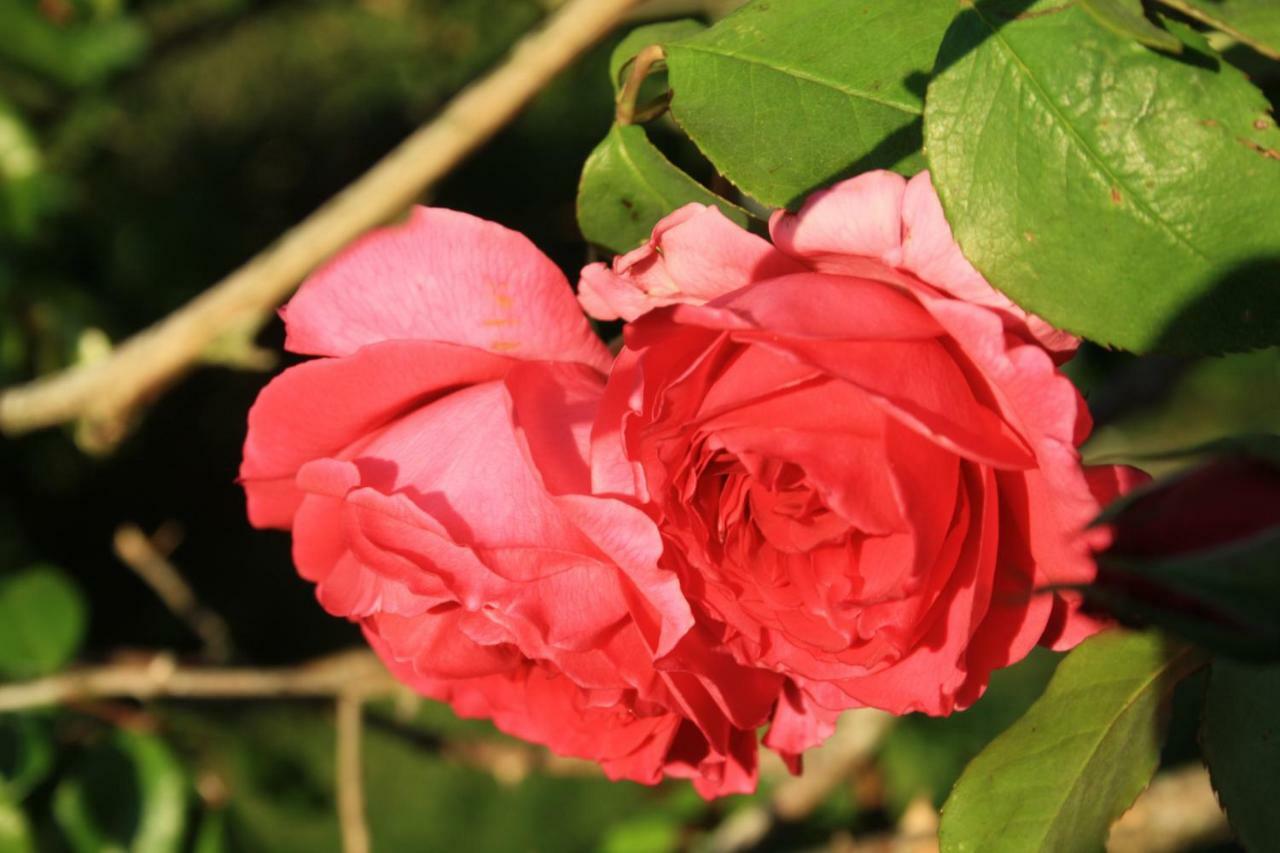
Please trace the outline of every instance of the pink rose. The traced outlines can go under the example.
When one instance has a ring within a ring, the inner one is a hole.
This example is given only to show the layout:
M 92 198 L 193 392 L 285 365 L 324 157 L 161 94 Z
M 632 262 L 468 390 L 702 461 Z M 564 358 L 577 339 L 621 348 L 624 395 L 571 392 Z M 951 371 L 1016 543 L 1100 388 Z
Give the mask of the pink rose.
M 1074 350 L 1075 340 L 1022 311 L 990 287 L 956 247 L 927 173 L 910 180 L 876 171 L 813 194 L 797 214 L 780 211 L 770 221 L 772 244 L 731 224 L 715 209 L 690 204 L 657 225 L 649 246 L 583 271 L 579 300 L 595 317 L 631 319 L 593 433 L 592 477 L 596 493 L 634 496 L 658 524 L 665 544 L 661 565 L 677 573 L 697 620 L 743 665 L 766 668 L 788 679 L 765 743 L 791 756 L 825 738 L 840 710 L 862 706 L 942 715 L 970 704 L 982 694 L 992 671 L 1023 658 L 1036 643 L 1065 650 L 1098 629 L 1073 592 L 1041 589 L 1087 583 L 1096 575 L 1085 526 L 1133 477 L 1122 467 L 1083 468 L 1076 448 L 1091 429 L 1085 402 L 1055 366 Z
M 675 574 L 657 565 L 663 544 L 650 518 L 624 500 L 590 496 L 589 437 L 611 359 L 575 304 L 570 286 L 558 269 L 520 234 L 458 212 L 418 208 L 407 225 L 366 236 L 308 280 L 285 310 L 288 349 L 321 357 L 290 368 L 266 387 L 251 411 L 241 473 L 253 524 L 292 530 L 294 561 L 328 611 L 359 623 L 373 648 L 399 678 L 426 695 L 449 702 L 462 715 L 491 718 L 500 728 L 565 754 L 597 760 L 610 776 L 654 783 L 664 774 L 692 778 L 706 795 L 748 790 L 755 785 L 755 730 L 770 714 L 782 679 L 741 667 L 697 630 Z M 659 671 L 653 661 L 674 655 L 699 672 Z

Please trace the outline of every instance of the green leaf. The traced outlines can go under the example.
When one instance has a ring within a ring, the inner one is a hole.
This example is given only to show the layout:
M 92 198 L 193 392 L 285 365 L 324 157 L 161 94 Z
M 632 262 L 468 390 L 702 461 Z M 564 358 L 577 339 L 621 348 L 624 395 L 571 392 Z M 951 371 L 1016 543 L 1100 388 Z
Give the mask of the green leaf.
M 614 87 L 615 94 L 621 89 L 624 67 L 642 49 L 653 44 L 663 44 L 698 33 L 706 29 L 705 24 L 693 19 L 681 19 L 642 26 L 631 31 L 620 41 L 613 51 L 610 58 L 610 77 Z
M 36 848 L 28 821 L 20 808 L 0 794 L 0 850 L 4 853 L 35 853 Z
M 1280 217 L 1275 216 L 1275 199 L 1280 196 L 1280 137 L 1265 97 L 1237 70 L 1194 48 L 1195 33 L 1170 24 L 1191 49 L 1179 60 L 1152 52 L 1102 27 L 1080 9 L 1054 1 L 987 0 L 960 14 L 943 41 L 925 109 L 925 140 L 933 178 L 957 238 L 967 257 L 997 286 L 1023 306 L 1059 326 L 1099 341 L 1138 351 L 1156 347 L 1209 352 L 1245 349 L 1280 342 Z
M 0 3 L 0 31 L 6 34 L 0 41 L 0 58 L 27 68 L 68 87 L 84 87 L 100 83 L 112 74 L 139 62 L 147 48 L 147 32 L 138 22 L 122 18 L 63 26 L 54 24 L 39 13 L 34 3 Z
M 1137 463 L 1156 477 L 1183 467 L 1193 460 L 1170 458 L 1169 452 L 1242 433 L 1280 433 L 1280 411 L 1271 395 L 1257 393 L 1258 389 L 1272 387 L 1280 382 L 1280 349 L 1272 349 L 1205 359 L 1187 369 L 1159 403 L 1129 412 L 1123 419 L 1105 424 L 1095 431 L 1085 448 L 1085 460 L 1093 465 L 1104 461 Z
M 1044 694 L 1017 723 L 997 738 L 965 770 L 943 809 L 940 840 L 943 853 L 1102 849 L 1111 822 L 1127 808 L 1146 785 L 1158 764 L 1166 705 L 1176 683 L 1202 663 L 1199 655 L 1188 647 L 1169 644 L 1158 635 L 1111 631 L 1086 641 L 1062 661 Z
M 1181 53 L 1183 45 L 1179 39 L 1165 30 L 1157 26 L 1145 17 L 1141 0 L 1082 0 L 1081 6 L 1100 23 L 1118 34 L 1135 40 L 1150 47 L 1175 53 Z
M 87 615 L 85 603 L 73 581 L 61 571 L 51 566 L 35 566 L 9 576 L 0 577 L 0 677 L 19 679 L 37 677 L 57 670 L 75 657 L 85 632 Z
M 132 853 L 167 853 L 180 850 L 185 830 L 188 786 L 184 770 L 164 743 L 152 735 L 119 730 L 105 743 L 88 753 L 58 786 L 54 793 L 53 815 L 75 853 L 128 850 Z
M 44 156 L 35 135 L 20 112 L 0 94 L 0 232 L 9 231 L 24 239 L 34 236 L 42 216 L 53 208 L 57 200 L 57 182 L 45 169 Z
M 21 802 L 34 787 L 45 778 L 52 767 L 54 752 L 48 733 L 39 720 L 27 715 L 0 715 L 0 799 L 7 799 L 15 803 Z
M 924 86 L 939 42 L 957 7 L 949 0 L 755 0 L 702 33 L 666 45 L 672 115 L 716 167 L 744 192 L 769 205 L 790 205 L 810 191 L 852 173 L 883 167 L 913 173 L 922 166 L 920 126 Z
M 642 127 L 634 125 L 624 126 L 614 124 L 606 138 L 592 153 L 584 165 L 577 201 L 577 213 L 580 229 L 587 240 L 615 252 L 623 252 L 636 247 L 648 239 L 654 225 L 663 217 L 685 204 L 693 202 L 716 206 L 734 222 L 745 227 L 751 218 L 748 213 L 706 189 L 669 161 L 648 139 Z
M 1201 742 L 1213 785 L 1236 833 L 1247 849 L 1254 851 L 1272 850 L 1280 836 L 1280 813 L 1275 804 L 1275 783 L 1280 777 L 1280 666 L 1261 667 L 1216 660 L 1212 664 L 1205 704 Z
M 1280 60 L 1280 5 L 1273 0 L 1159 0 L 1164 4 L 1199 20 L 1249 46 L 1265 56 Z

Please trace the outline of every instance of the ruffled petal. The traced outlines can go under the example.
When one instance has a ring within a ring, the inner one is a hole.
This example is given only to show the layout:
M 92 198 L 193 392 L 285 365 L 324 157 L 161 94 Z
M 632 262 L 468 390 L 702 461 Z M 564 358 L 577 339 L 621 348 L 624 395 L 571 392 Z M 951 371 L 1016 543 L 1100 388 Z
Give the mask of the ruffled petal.
M 658 222 L 647 244 L 615 259 L 611 268 L 598 263 L 584 269 L 579 285 L 579 300 L 588 314 L 602 320 L 633 320 L 652 309 L 678 303 L 701 304 L 755 281 L 800 271 L 803 267 L 775 249 L 771 244 L 734 224 L 715 207 L 693 203 L 680 208 Z
M 251 409 L 240 474 L 246 492 L 250 520 L 255 526 L 288 528 L 302 496 L 293 481 L 299 468 L 310 460 L 352 453 L 395 420 L 425 404 L 449 389 L 499 378 L 510 368 L 511 360 L 472 348 L 421 341 L 396 341 L 370 346 L 347 358 L 314 360 L 288 369 L 265 387 Z

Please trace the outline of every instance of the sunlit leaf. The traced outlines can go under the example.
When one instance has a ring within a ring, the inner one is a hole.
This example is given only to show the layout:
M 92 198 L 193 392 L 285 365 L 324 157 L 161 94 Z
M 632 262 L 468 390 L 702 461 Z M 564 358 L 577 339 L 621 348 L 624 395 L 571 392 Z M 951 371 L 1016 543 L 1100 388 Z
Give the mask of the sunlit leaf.
M 1150 779 L 1158 764 L 1168 701 L 1178 681 L 1202 664 L 1202 658 L 1192 648 L 1168 642 L 1159 635 L 1111 631 L 1087 641 L 1062 661 L 1043 696 L 1014 724 L 968 765 L 942 810 L 941 839 L 943 853 L 1101 849 L 1111 822 L 1126 810 Z
M 756 0 L 701 33 L 666 45 L 668 73 L 673 94 L 671 113 L 718 170 L 744 192 L 769 205 L 789 205 L 809 191 L 847 175 L 873 168 L 894 168 L 910 175 L 920 168 L 922 97 L 932 62 L 945 28 L 957 11 L 952 0 Z
M 1275 216 L 1275 199 L 1280 196 L 1280 138 L 1266 98 L 1242 73 L 1215 58 L 1193 30 L 1169 23 L 1188 48 L 1178 60 L 1149 50 L 1101 26 L 1080 8 L 1050 0 L 990 0 L 971 6 L 956 19 L 940 49 L 925 112 L 925 142 L 933 177 L 961 249 L 995 286 L 1056 325 L 1098 341 L 1138 351 L 1160 348 L 1191 352 L 1239 350 L 1280 342 L 1280 217 Z

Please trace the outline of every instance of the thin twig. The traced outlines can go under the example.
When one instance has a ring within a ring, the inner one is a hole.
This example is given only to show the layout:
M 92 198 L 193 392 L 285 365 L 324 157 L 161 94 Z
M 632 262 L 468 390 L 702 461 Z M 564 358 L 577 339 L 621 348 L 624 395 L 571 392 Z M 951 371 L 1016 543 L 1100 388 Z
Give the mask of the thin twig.
M 659 99 L 657 103 L 640 107 L 637 103 L 643 83 L 656 66 L 665 61 L 665 50 L 661 44 L 650 44 L 640 50 L 627 66 L 626 78 L 619 91 L 616 101 L 615 118 L 619 125 L 628 125 L 655 117 L 655 113 L 664 110 L 670 98 L 669 92 Z
M 118 528 L 113 539 L 113 548 L 116 556 L 148 585 L 174 615 L 191 629 L 202 640 L 204 658 L 212 663 L 224 663 L 229 659 L 231 650 L 230 633 L 228 626 L 221 616 L 201 605 L 190 586 L 166 556 L 140 528 L 132 524 L 125 524 Z
M 0 712 L 18 711 L 67 703 L 110 698 L 144 700 L 164 698 L 240 700 L 274 698 L 335 697 L 358 689 L 367 693 L 393 693 L 399 686 L 371 652 L 359 650 L 328 656 L 297 667 L 281 668 L 238 668 L 186 667 L 177 665 L 171 655 L 161 654 L 141 663 L 126 663 L 80 668 L 28 682 L 0 685 Z
M 362 176 L 246 264 L 172 314 L 124 342 L 107 357 L 0 392 L 0 432 L 15 435 L 44 427 L 81 419 L 90 444 L 108 448 L 124 435 L 138 408 L 190 369 L 221 335 L 266 314 L 287 297 L 305 275 L 356 236 L 402 212 L 429 186 L 505 125 L 555 75 L 638 5 L 638 0 L 569 0 L 537 31 L 526 36 L 499 67 L 458 94 L 435 119 L 415 132 Z
M 336 794 L 338 815 L 344 853 L 370 853 L 370 837 L 365 813 L 362 757 L 363 709 L 364 697 L 357 693 L 344 693 L 338 697 L 336 704 Z

